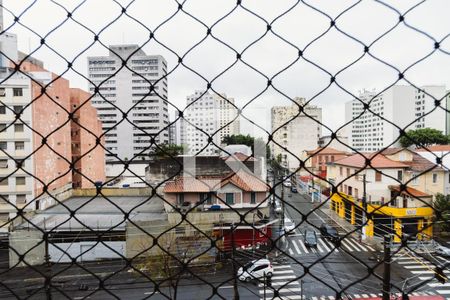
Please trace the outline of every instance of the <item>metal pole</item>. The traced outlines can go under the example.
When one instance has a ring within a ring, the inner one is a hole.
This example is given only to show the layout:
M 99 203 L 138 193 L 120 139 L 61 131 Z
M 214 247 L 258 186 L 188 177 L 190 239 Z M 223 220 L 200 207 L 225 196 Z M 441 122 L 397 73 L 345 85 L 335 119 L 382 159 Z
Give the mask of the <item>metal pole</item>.
M 231 236 L 232 252 L 232 256 L 233 274 L 234 274 L 233 278 L 233 283 L 234 295 L 233 299 L 235 300 L 239 300 L 239 295 L 237 283 L 237 273 L 235 261 L 234 256 L 235 249 L 234 230 L 235 229 L 234 222 L 232 223 L 231 232 Z
M 266 273 L 264 270 L 264 279 L 263 277 L 264 281 L 264 288 L 263 299 L 266 300 L 266 286 L 267 282 L 266 277 Z
M 51 267 L 49 251 L 49 234 L 45 231 L 43 238 L 44 236 L 45 246 L 45 253 L 44 257 L 47 271 L 46 273 L 45 284 L 46 298 L 47 300 L 51 300 L 52 299 L 51 288 L 51 278 L 52 280 Z
M 363 208 L 362 215 L 362 221 L 361 234 L 362 240 L 365 240 L 366 236 L 366 223 L 367 219 L 366 216 L 367 208 L 366 181 L 366 174 L 363 174 L 363 191 L 362 204 Z
M 253 214 L 253 223 L 252 221 L 253 225 L 252 230 L 253 234 L 252 241 L 252 253 L 254 258 L 255 248 L 255 214 Z
M 301 298 L 299 299 L 303 300 L 303 279 L 301 279 L 300 282 L 300 294 Z
M 383 284 L 382 299 L 385 300 L 390 300 L 390 286 L 391 282 L 390 273 L 390 263 L 391 265 L 390 256 L 390 251 L 391 235 L 385 235 L 384 238 L 384 265 Z

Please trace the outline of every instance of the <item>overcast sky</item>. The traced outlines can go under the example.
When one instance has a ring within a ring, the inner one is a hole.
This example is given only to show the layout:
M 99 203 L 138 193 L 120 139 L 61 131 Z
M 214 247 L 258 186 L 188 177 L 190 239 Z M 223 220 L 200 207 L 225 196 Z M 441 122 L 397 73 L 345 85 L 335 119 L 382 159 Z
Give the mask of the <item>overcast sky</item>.
M 20 24 L 14 23 L 12 14 L 5 11 L 5 27 L 18 35 L 19 49 L 24 52 L 34 52 L 33 56 L 45 62 L 46 68 L 56 73 L 66 72 L 67 64 L 59 55 L 71 61 L 76 57 L 74 68 L 82 74 L 87 75 L 86 56 L 108 55 L 107 45 L 126 43 L 143 45 L 146 54 L 162 54 L 169 63 L 169 99 L 176 107 L 185 107 L 186 96 L 197 90 L 206 88 L 206 81 L 179 63 L 175 53 L 182 56 L 206 37 L 207 27 L 213 25 L 212 34 L 187 54 L 183 63 L 209 80 L 215 79 L 212 84 L 213 89 L 235 98 L 238 106 L 242 107 L 252 99 L 257 97 L 244 114 L 267 129 L 270 125 L 269 110 L 270 106 L 289 104 L 288 97 L 305 97 L 323 108 L 323 122 L 334 130 L 344 123 L 344 103 L 353 97 L 334 84 L 322 92 L 329 84 L 331 76 L 307 61 L 311 61 L 334 75 L 363 55 L 363 46 L 356 39 L 368 45 L 398 23 L 398 14 L 379 1 L 307 1 L 314 9 L 302 2 L 288 1 L 242 0 L 242 6 L 236 7 L 236 1 L 214 0 L 188 0 L 183 3 L 183 11 L 177 13 L 178 3 L 174 1 L 137 0 L 133 1 L 88 0 L 38 0 L 20 18 Z M 450 21 L 448 15 L 450 4 L 449 0 L 428 0 L 420 4 L 405 16 L 406 23 L 423 31 L 438 41 L 444 40 L 439 47 L 448 53 L 438 51 L 406 72 L 406 78 L 417 85 L 445 85 L 450 89 L 450 37 L 444 38 L 449 35 Z M 402 23 L 370 47 L 370 53 L 382 60 L 402 70 L 434 51 L 434 41 L 425 35 L 407 27 Z M 382 89 L 396 81 L 398 72 L 366 55 L 336 76 L 337 83 L 355 95 L 362 89 Z M 40 46 L 40 39 L 68 18 L 63 6 L 70 11 L 79 6 L 72 18 L 97 33 L 106 27 L 100 34 L 100 41 L 106 46 L 94 42 L 94 34 L 70 19 L 45 38 L 46 45 Z M 30 0 L 4 0 L 3 5 L 17 17 L 34 1 Z M 384 2 L 403 13 L 422 1 L 397 0 Z M 71 80 L 72 86 L 87 89 L 87 81 L 70 70 L 63 76 Z M 259 95 L 266 89 L 267 79 L 245 64 L 250 65 L 270 78 L 290 66 L 272 80 L 273 85 L 286 96 L 272 88 Z M 336 22 L 338 28 L 354 38 L 349 38 L 334 27 L 329 30 L 330 20 L 325 14 L 335 18 L 340 15 Z M 157 40 L 148 41 L 149 31 L 143 25 L 152 30 Z M 236 61 L 235 51 L 242 52 L 246 48 L 241 61 Z M 297 48 L 304 50 L 304 57 L 299 59 Z M 125 15 L 118 3 L 128 8 Z M 267 22 L 272 24 L 271 31 L 267 32 Z M 355 3 L 355 7 L 343 12 Z M 216 77 L 231 66 L 223 75 Z

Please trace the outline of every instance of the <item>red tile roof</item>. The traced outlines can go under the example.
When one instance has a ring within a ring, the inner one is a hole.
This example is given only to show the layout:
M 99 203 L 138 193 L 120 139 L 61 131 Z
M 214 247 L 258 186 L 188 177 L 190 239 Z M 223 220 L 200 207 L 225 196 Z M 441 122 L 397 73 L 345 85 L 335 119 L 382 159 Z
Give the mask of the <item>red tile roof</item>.
M 167 182 L 163 190 L 166 193 L 196 192 L 209 192 L 214 191 L 224 186 L 229 183 L 233 184 L 244 191 L 255 192 L 265 192 L 269 190 L 268 185 L 263 181 L 254 175 L 241 170 L 236 173 L 233 173 L 227 176 L 222 177 L 212 176 L 204 176 L 200 178 L 188 177 L 178 177 L 171 181 Z
M 387 168 L 407 168 L 408 166 L 407 164 L 389 159 L 382 154 L 372 153 L 367 154 L 355 154 L 351 156 L 335 161 L 334 164 L 339 165 L 348 166 L 358 168 L 363 168 L 367 166 L 366 159 L 370 159 L 370 165 L 374 168 L 380 169 Z
M 419 148 L 414 151 L 417 151 L 425 152 L 432 151 L 430 152 L 437 151 L 450 151 L 450 145 L 431 145 L 433 146 L 428 146 L 424 148 Z
M 402 193 L 400 194 L 416 197 L 430 197 L 432 196 L 416 189 L 410 187 L 406 187 L 406 190 L 402 191 Z M 388 188 L 392 191 L 400 192 L 400 186 L 398 185 L 389 185 Z
M 325 154 L 323 155 L 330 154 L 344 154 L 342 155 L 348 154 L 347 152 L 335 149 L 331 147 L 318 147 L 318 148 L 306 152 L 307 154 L 311 156 L 317 153 L 318 155 Z

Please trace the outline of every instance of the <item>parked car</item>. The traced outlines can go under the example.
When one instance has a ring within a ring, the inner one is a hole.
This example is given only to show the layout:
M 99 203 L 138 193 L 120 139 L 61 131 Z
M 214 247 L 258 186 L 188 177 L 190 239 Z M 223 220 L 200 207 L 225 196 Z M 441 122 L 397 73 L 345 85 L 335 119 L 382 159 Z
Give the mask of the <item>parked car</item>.
M 275 213 L 279 213 L 278 214 L 282 212 L 282 208 L 281 204 L 277 201 L 275 201 L 275 204 L 274 209 Z
M 289 180 L 285 180 L 283 183 L 283 186 L 287 187 L 291 187 L 292 185 L 290 181 Z
M 316 247 L 317 245 L 317 235 L 315 231 L 311 229 L 306 229 L 304 233 L 304 242 L 307 247 Z
M 294 193 L 298 193 L 298 191 L 296 187 L 294 186 L 291 187 L 291 192 Z
M 320 228 L 320 232 L 323 237 L 329 240 L 334 243 L 339 241 L 339 235 L 337 229 L 330 225 L 325 223 L 323 223 Z
M 284 220 L 284 229 L 287 234 L 291 234 L 295 233 L 295 224 L 290 218 L 286 217 Z
M 450 257 L 450 248 L 445 247 L 441 245 L 440 245 L 435 248 L 435 253 L 438 255 L 445 257 Z
M 259 260 L 254 260 L 239 268 L 237 276 L 242 281 L 249 282 L 253 279 L 258 279 L 263 278 L 265 273 L 265 277 L 272 277 L 273 273 L 273 268 L 271 262 L 267 259 L 257 259 Z

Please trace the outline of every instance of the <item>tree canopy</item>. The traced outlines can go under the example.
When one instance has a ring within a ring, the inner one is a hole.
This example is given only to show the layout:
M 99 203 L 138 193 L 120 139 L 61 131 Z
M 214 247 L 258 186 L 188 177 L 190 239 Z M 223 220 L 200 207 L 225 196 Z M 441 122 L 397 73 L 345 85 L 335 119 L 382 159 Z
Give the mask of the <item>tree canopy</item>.
M 428 146 L 436 144 L 449 144 L 450 140 L 448 136 L 444 135 L 440 130 L 429 128 L 421 128 L 423 129 L 409 130 L 406 135 L 401 137 L 399 141 L 403 147 L 408 147 L 412 145 L 423 146 Z
M 450 230 L 450 195 L 445 195 L 438 193 L 436 196 L 434 203 L 435 215 L 436 218 L 435 221 L 442 231 L 449 232 Z
M 263 151 L 265 146 L 266 156 L 269 157 L 270 153 L 270 149 L 265 141 L 261 138 L 255 138 L 247 134 L 247 135 L 238 134 L 238 135 L 225 136 L 221 142 L 227 145 L 235 145 L 240 144 L 249 146 L 251 148 L 253 156 L 255 155 L 255 150 L 256 148 L 256 153 L 262 153 L 261 149 Z
M 156 158 L 161 158 L 174 157 L 183 154 L 184 147 L 182 145 L 170 144 L 160 144 L 152 150 L 151 155 L 152 156 Z

